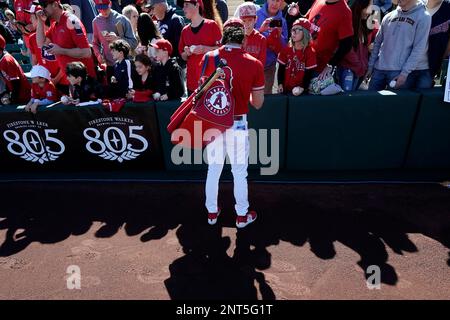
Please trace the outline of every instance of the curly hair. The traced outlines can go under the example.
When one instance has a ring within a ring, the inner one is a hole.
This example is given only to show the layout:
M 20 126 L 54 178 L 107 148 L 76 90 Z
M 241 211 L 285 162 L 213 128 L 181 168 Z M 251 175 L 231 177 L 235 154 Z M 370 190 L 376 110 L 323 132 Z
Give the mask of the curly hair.
M 232 26 L 230 26 L 225 29 L 223 33 L 222 42 L 223 45 L 230 43 L 233 43 L 242 44 L 244 40 L 245 34 L 244 29 L 240 27 Z
M 125 58 L 126 57 L 129 55 L 130 50 L 130 46 L 125 40 L 119 39 L 111 43 L 109 46 L 110 49 L 118 51 L 123 53 Z

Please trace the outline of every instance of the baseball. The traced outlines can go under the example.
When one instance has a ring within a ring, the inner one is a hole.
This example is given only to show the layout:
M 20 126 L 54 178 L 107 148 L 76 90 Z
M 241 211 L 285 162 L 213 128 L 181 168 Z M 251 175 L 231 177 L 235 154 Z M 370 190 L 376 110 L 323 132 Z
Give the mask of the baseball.
M 393 80 L 389 83 L 389 85 L 391 88 L 395 88 L 396 84 L 396 82 L 397 81 Z
M 61 97 L 61 101 L 63 104 L 67 104 L 69 103 L 69 99 L 68 96 L 65 95 Z
M 304 89 L 298 86 L 296 87 L 294 87 L 292 91 L 292 93 L 294 96 L 298 96 L 302 94 L 304 90 Z
M 154 93 L 153 96 L 154 100 L 159 100 L 161 96 L 162 95 L 158 92 Z

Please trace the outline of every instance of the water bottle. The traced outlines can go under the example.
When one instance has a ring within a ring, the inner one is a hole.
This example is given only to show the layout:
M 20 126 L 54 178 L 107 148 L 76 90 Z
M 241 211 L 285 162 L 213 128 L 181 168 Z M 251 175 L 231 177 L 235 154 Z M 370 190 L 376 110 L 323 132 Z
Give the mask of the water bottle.
M 353 89 L 354 76 L 353 72 L 349 69 L 345 69 L 342 73 L 343 80 L 342 82 L 344 91 L 352 91 Z

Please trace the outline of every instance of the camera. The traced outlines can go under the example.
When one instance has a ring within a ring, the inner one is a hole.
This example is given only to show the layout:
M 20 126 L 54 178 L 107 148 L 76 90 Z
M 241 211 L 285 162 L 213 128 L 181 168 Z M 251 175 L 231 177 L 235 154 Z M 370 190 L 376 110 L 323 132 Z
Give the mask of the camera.
M 282 27 L 282 20 L 278 19 L 272 19 L 270 22 L 269 27 L 271 28 Z

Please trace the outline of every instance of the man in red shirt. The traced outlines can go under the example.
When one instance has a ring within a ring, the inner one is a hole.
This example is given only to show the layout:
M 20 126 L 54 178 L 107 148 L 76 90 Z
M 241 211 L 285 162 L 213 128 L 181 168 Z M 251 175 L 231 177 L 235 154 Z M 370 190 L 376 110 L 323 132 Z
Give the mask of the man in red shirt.
M 23 39 L 27 48 L 29 48 L 29 37 L 36 29 L 31 22 L 30 17 L 25 11 L 30 8 L 34 0 L 14 0 L 14 9 L 16 13 L 16 21 L 20 23 L 15 24 L 23 35 Z
M 261 61 L 264 66 L 266 61 L 266 56 L 267 42 L 266 37 L 254 28 L 257 18 L 256 12 L 258 8 L 254 3 L 250 2 L 246 2 L 237 7 L 237 13 L 244 24 L 245 36 L 243 45 L 243 49 L 248 53 L 260 61 Z
M 50 73 L 52 83 L 55 85 L 61 84 L 62 85 L 70 85 L 63 71 L 56 60 L 55 56 L 49 55 L 42 55 L 42 49 L 38 47 L 36 37 L 36 33 L 30 34 L 29 43 L 29 49 L 32 55 L 32 64 L 44 66 Z M 30 15 L 33 26 L 36 28 L 38 23 L 38 19 L 46 20 L 46 17 L 43 15 L 37 16 L 36 12 L 42 11 L 41 7 L 33 4 L 29 10 L 24 11 Z M 44 24 L 45 32 L 49 28 Z
M 6 46 L 6 42 L 4 38 L 0 34 L 0 66 L 1 76 L 6 86 L 7 91 L 10 95 L 9 103 L 15 104 L 26 103 L 30 100 L 31 88 L 29 83 L 22 69 L 14 57 L 4 50 Z
M 55 57 L 61 69 L 65 70 L 67 64 L 71 62 L 80 61 L 86 66 L 89 76 L 95 79 L 96 75 L 90 46 L 87 37 L 85 28 L 79 18 L 73 14 L 64 11 L 59 0 L 39 0 L 39 4 L 43 7 L 43 12 L 38 13 L 38 15 L 45 14 L 52 22 L 50 28 L 44 33 L 44 23 L 41 18 L 38 21 L 36 36 L 38 47 L 41 48 L 45 45 L 50 47 L 47 51 L 48 54 L 57 56 Z M 68 92 L 68 86 L 64 89 Z
M 198 88 L 201 71 L 201 67 L 199 64 L 204 54 L 217 48 L 222 37 L 221 30 L 215 21 L 203 18 L 202 14 L 204 11 L 202 0 L 185 0 L 183 8 L 186 18 L 192 21 L 191 23 L 183 28 L 180 39 L 178 49 L 183 60 L 187 61 L 187 87 L 189 95 Z
M 247 174 L 249 151 L 247 115 L 249 110 L 248 103 L 252 104 L 256 109 L 260 109 L 264 101 L 264 68 L 262 63 L 244 51 L 242 45 L 244 38 L 244 24 L 240 19 L 231 18 L 224 25 L 224 35 L 222 41 L 223 46 L 218 49 L 219 58 L 225 60 L 232 73 L 231 81 L 232 89 L 231 93 L 235 103 L 234 110 L 234 125 L 207 145 L 208 171 L 205 190 L 206 194 L 206 207 L 208 211 L 208 222 L 212 225 L 216 223 L 220 210 L 217 205 L 218 185 L 227 153 L 231 163 L 234 183 L 234 195 L 236 202 L 235 209 L 237 214 L 236 227 L 242 228 L 253 222 L 257 216 L 255 211 L 248 211 L 249 206 L 248 197 Z M 205 75 L 206 77 L 213 73 L 215 69 L 215 56 L 210 53 L 204 56 L 201 65 L 208 59 Z
M 352 24 L 352 12 L 345 0 L 316 0 L 306 17 L 313 25 L 313 30 L 312 34 L 313 40 L 312 48 L 316 51 L 317 57 L 317 62 L 318 66 L 316 70 L 320 74 L 319 79 L 325 79 L 331 73 L 332 67 L 338 64 L 352 48 L 353 25 Z

